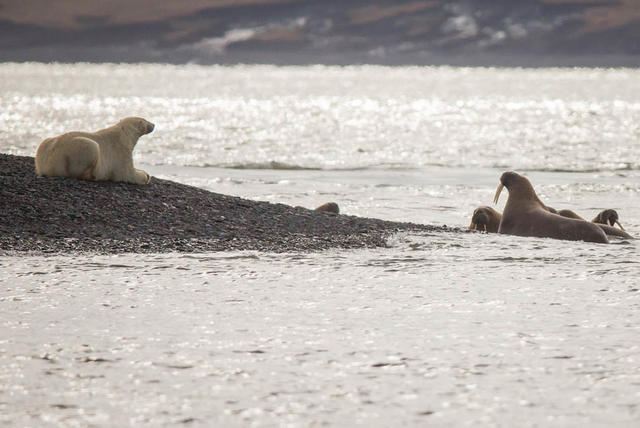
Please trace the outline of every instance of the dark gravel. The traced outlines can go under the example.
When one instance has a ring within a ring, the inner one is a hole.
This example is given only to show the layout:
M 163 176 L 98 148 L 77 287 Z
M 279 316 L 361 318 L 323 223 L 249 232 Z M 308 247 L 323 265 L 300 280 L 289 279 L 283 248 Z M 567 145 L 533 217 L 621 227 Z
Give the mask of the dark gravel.
M 0 254 L 89 253 L 109 254 L 122 253 L 202 252 L 236 250 L 258 250 L 275 252 L 312 251 L 334 248 L 384 247 L 389 236 L 398 231 L 444 231 L 448 228 L 387 221 L 343 215 L 334 215 L 298 207 L 247 200 L 215 193 L 170 181 L 153 178 L 149 184 L 144 186 L 114 182 L 91 182 L 65 178 L 35 176 L 34 158 L 0 154 Z

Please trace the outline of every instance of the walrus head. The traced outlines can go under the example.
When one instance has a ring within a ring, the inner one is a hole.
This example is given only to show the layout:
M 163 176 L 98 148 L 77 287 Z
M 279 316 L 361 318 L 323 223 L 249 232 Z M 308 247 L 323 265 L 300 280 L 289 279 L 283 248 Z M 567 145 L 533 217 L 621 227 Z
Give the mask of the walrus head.
M 498 232 L 498 229 L 502 215 L 492 208 L 487 206 L 482 206 L 474 210 L 469 228 L 469 229 L 494 233 Z
M 618 214 L 615 210 L 611 209 L 605 209 L 598 214 L 592 221 L 594 223 L 607 224 L 614 227 L 616 223 L 619 226 L 621 230 L 625 230 L 619 222 L 619 218 Z
M 339 207 L 337 203 L 333 202 L 328 202 L 315 208 L 315 211 L 319 211 L 331 214 L 335 214 L 335 215 L 339 214 Z
M 518 200 L 524 200 L 538 203 L 547 208 L 538 198 L 533 187 L 527 178 L 513 171 L 503 172 L 500 178 L 500 183 L 496 191 L 494 198 L 494 204 L 497 204 L 498 200 L 503 188 L 507 188 L 509 192 L 510 198 L 515 194 Z

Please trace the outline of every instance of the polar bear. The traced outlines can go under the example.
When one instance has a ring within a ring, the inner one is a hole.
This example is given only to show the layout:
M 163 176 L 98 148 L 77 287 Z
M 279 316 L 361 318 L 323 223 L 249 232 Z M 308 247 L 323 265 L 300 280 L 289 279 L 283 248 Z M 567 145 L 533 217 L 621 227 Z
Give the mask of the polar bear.
M 35 168 L 38 175 L 70 177 L 87 180 L 101 180 L 120 181 L 138 184 L 148 184 L 151 177 L 144 171 L 134 168 L 132 155 L 135 145 L 140 137 L 153 131 L 155 125 L 142 118 L 136 117 L 128 117 L 119 121 L 116 125 L 94 132 L 70 132 L 56 137 L 45 139 L 38 147 L 35 158 Z

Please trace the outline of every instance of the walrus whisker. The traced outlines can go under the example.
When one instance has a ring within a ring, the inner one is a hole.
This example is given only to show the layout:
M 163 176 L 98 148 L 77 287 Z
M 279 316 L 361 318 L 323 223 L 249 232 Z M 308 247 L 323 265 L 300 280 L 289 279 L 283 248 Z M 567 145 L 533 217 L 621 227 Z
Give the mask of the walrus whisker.
M 500 183 L 496 191 L 494 198 L 494 204 L 497 204 L 500 195 L 504 187 L 504 184 Z

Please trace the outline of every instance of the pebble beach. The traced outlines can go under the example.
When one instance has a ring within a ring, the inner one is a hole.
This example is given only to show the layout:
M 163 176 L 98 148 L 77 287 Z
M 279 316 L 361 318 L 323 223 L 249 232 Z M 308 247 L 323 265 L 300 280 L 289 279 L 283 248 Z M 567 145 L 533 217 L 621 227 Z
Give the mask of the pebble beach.
M 275 252 L 300 251 L 314 251 L 332 248 L 347 248 L 384 247 L 391 234 L 401 231 L 434 231 L 439 227 L 326 213 L 299 207 L 250 200 L 224 195 L 166 180 L 154 178 L 146 185 L 111 182 L 94 182 L 58 177 L 39 177 L 35 174 L 32 157 L 1 154 L 0 159 L 0 252 L 33 254 L 90 252 L 100 254 L 134 253 L 201 252 L 239 250 L 257 250 Z

